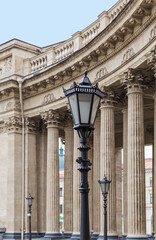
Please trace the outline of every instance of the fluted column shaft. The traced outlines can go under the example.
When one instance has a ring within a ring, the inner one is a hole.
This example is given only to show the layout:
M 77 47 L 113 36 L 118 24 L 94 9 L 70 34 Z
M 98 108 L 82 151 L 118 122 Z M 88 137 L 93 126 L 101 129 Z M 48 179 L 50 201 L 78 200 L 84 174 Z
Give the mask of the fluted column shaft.
M 144 125 L 143 102 L 143 93 L 142 88 L 140 84 L 131 84 L 128 90 L 128 187 L 127 191 L 128 197 L 128 237 L 135 236 L 145 235 L 146 231 L 146 225 L 145 220 L 146 222 L 145 209 L 145 174 L 144 151 Z
M 122 173 L 121 158 L 122 160 L 121 153 L 121 148 L 116 148 L 115 151 L 115 156 L 116 172 L 116 228 L 118 236 L 121 236 L 122 234 Z
M 41 131 L 37 136 L 37 188 L 38 186 L 37 190 L 39 194 L 37 207 L 38 207 L 37 211 L 38 217 L 38 229 L 39 233 L 45 233 L 46 229 L 46 210 L 45 212 L 46 206 L 46 185 L 47 161 L 47 132 L 45 126 L 42 126 Z
M 47 201 L 46 222 L 46 233 L 59 233 L 59 158 L 58 151 L 59 153 L 58 138 L 58 129 L 57 125 L 52 124 L 48 124 L 50 125 L 47 125 Z
M 59 176 L 59 140 L 58 142 L 59 135 L 59 131 L 58 127 L 60 115 L 54 110 L 50 110 L 42 114 L 42 117 L 45 122 L 47 125 L 47 186 L 46 207 L 46 233 L 45 237 L 50 238 L 55 238 L 60 236 L 59 229 Z
M 108 201 L 107 213 L 108 211 L 107 225 L 108 235 L 116 235 L 116 199 L 115 170 L 115 142 L 114 121 L 114 108 L 112 102 L 109 100 L 105 99 L 102 104 L 101 107 L 101 135 L 100 156 L 100 179 L 104 178 L 104 174 L 108 177 L 106 178 L 111 180 L 110 188 L 108 196 Z M 101 214 L 100 235 L 103 235 L 104 218 L 103 217 L 103 199 L 101 195 Z
M 79 235 L 80 233 L 80 195 L 79 191 L 80 181 L 80 174 L 78 170 L 77 170 L 79 166 L 76 160 L 79 156 L 79 152 L 77 148 L 79 147 L 79 138 L 77 132 L 78 131 L 74 131 L 74 148 L 73 165 L 73 238 L 75 234 L 76 235 Z
M 97 116 L 95 123 L 95 129 L 93 133 L 93 165 L 92 169 L 93 173 L 93 228 L 94 234 L 96 234 L 98 235 L 100 231 L 100 194 L 100 189 L 98 185 L 98 181 L 100 178 L 100 116 Z
M 7 148 L 8 150 L 8 155 L 6 160 L 8 168 L 7 171 L 7 189 L 8 193 L 6 197 L 7 199 L 7 218 L 6 216 L 7 223 L 7 227 L 5 236 L 8 238 L 10 237 L 13 239 L 18 238 L 20 237 L 21 217 L 21 190 L 22 184 L 21 186 L 22 177 L 21 173 L 22 165 L 21 161 L 22 151 L 22 138 L 21 123 L 21 119 L 13 116 L 14 117 L 10 117 L 8 121 L 6 121 L 6 125 L 8 134 L 7 138 L 8 144 Z M 7 232 L 8 234 L 10 236 L 7 236 Z
M 153 198 L 153 222 L 154 220 L 153 225 L 153 231 L 156 235 L 156 179 L 155 175 L 156 163 L 156 91 L 155 89 L 154 96 L 154 147 L 153 145 L 154 149 L 153 148 L 154 152 L 154 159 L 153 172 L 154 170 L 153 179 L 154 177 L 153 181 L 154 185 L 153 183 L 153 191 L 154 195 Z
M 65 233 L 69 233 L 71 234 L 73 230 L 73 188 L 73 140 L 74 138 L 73 133 L 73 129 L 71 121 L 70 123 L 66 123 L 68 124 L 65 128 L 65 160 L 64 179 L 64 231 Z
M 30 193 L 33 198 L 34 196 L 34 200 L 32 206 L 32 217 L 31 215 L 32 220 L 31 227 L 33 232 L 37 232 L 37 171 L 36 152 L 36 126 L 34 121 L 32 120 L 34 119 L 28 119 L 27 117 L 25 124 L 26 125 L 25 130 L 25 195 L 27 198 Z M 29 219 L 27 215 L 28 210 L 27 203 L 25 200 L 25 228 L 27 235 L 29 231 Z
M 127 220 L 128 222 L 127 215 L 127 199 L 128 201 L 127 196 L 127 142 L 128 138 L 127 140 L 128 126 L 128 111 L 125 107 L 125 109 L 123 109 L 123 184 L 124 182 L 123 187 L 123 208 L 124 224 L 123 222 L 124 226 L 124 235 L 127 235 Z

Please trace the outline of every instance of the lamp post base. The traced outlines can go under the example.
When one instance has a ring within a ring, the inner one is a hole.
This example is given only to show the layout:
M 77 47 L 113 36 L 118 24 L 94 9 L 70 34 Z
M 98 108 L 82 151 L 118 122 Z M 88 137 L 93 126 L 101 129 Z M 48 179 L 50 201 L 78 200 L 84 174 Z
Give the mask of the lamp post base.
M 46 233 L 43 239 L 42 237 L 41 240 L 50 240 L 61 239 L 62 238 L 62 234 L 58 233 Z
M 66 239 L 67 237 L 67 239 L 72 237 L 72 233 L 64 233 L 63 232 L 62 237 Z
M 110 240 L 118 240 L 119 239 L 118 235 L 107 235 L 107 239 Z M 103 240 L 104 239 L 104 235 L 99 235 L 98 240 Z
M 72 234 L 71 239 L 78 240 L 80 240 L 80 234 Z
M 99 234 L 93 234 L 91 238 L 91 240 L 97 240 L 99 236 Z

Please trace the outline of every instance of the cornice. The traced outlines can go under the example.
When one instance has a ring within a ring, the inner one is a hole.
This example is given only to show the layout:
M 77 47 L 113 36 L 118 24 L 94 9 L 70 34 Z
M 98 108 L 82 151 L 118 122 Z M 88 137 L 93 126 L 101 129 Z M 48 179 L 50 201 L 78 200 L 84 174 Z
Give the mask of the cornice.
M 135 40 L 137 36 L 138 36 L 155 20 L 156 16 L 156 11 L 137 31 L 131 35 L 127 41 L 121 43 L 120 46 L 119 46 L 106 56 L 102 59 L 96 62 L 94 62 L 94 65 L 88 67 L 89 71 L 90 71 L 99 66 L 107 61 L 113 56 L 119 52 L 124 48 Z M 62 86 L 62 84 L 72 81 L 73 81 L 77 78 L 82 76 L 82 73 L 80 69 L 79 70 L 73 77 L 71 73 L 72 70 L 68 68 L 64 70 L 64 72 L 70 72 L 70 73 L 68 77 L 65 81 L 61 79 L 59 80 L 61 81 L 56 84 L 55 83 L 54 76 L 49 79 L 44 80 L 45 82 L 47 81 L 51 81 L 51 87 L 49 84 L 49 88 L 45 88 L 41 90 L 40 93 L 43 93 L 47 91 L 48 90 L 54 89 L 57 87 Z M 109 76 L 115 72 L 119 69 L 123 67 L 127 64 L 133 59 L 137 56 L 144 50 L 153 42 L 155 41 L 155 37 L 152 38 L 154 39 L 149 40 L 149 42 L 140 50 L 131 56 L 131 58 L 124 62 L 118 67 L 109 73 L 106 73 L 103 77 L 98 80 L 93 81 L 95 82 L 98 82 Z M 39 92 L 37 91 L 32 95 L 37 95 Z M 58 73 L 58 77 L 60 75 L 63 73 Z M 57 76 L 56 74 L 55 76 Z
M 113 20 L 111 24 L 106 27 L 103 31 L 84 47 L 79 50 L 71 55 L 65 59 L 60 61 L 58 64 L 53 64 L 55 65 L 51 66 L 51 69 L 48 69 L 40 73 L 39 72 L 37 77 L 36 78 L 43 75 L 41 74 L 47 72 L 55 71 L 57 68 L 62 66 L 71 62 L 73 62 L 74 59 L 77 58 L 85 52 L 86 52 L 87 49 L 89 49 L 102 39 L 104 35 L 107 35 L 107 31 L 108 32 L 118 24 L 122 15 L 126 15 L 132 3 L 136 2 L 138 1 L 131 0 L 126 6 L 115 19 L 116 20 Z M 117 49 L 113 49 L 111 53 L 107 56 L 104 57 L 104 60 L 100 61 L 99 62 L 97 65 L 95 63 L 93 67 L 88 67 L 89 69 L 90 70 L 94 68 L 103 62 L 107 60 L 112 56 L 114 55 L 121 49 L 125 46 L 127 45 L 136 37 L 137 33 L 134 33 L 126 42 L 122 43 L 121 41 L 120 47 Z M 35 80 L 35 77 L 32 77 L 31 78 L 31 79 L 26 79 L 27 83 L 30 81 L 32 81 L 32 78 Z M 74 64 L 79 64 L 79 62 L 84 62 L 84 58 L 79 61 L 78 59 L 78 63 L 76 63 Z M 98 46 L 97 49 L 94 50 L 95 54 L 98 55 L 96 52 L 100 46 Z M 79 76 L 77 73 L 77 77 Z M 142 17 L 144 16 L 143 14 Z M 72 79 L 71 77 L 70 80 Z M 66 82 L 68 82 L 67 80 Z M 98 56 L 97 57 L 98 59 Z

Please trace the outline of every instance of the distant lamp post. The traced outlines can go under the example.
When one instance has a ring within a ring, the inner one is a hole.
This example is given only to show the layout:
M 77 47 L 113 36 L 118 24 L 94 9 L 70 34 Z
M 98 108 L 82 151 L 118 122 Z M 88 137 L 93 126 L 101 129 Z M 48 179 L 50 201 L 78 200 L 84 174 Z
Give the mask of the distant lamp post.
M 33 200 L 34 199 L 31 195 L 30 193 L 29 195 L 26 199 L 27 201 L 28 209 L 29 223 L 29 240 L 31 240 L 31 208 Z
M 74 128 L 78 133 L 81 145 L 77 148 L 80 150 L 80 157 L 76 160 L 81 166 L 77 169 L 80 171 L 81 177 L 80 187 L 79 190 L 81 194 L 81 209 L 80 232 L 80 240 L 90 240 L 89 219 L 88 193 L 89 191 L 88 176 L 88 172 L 90 169 L 91 163 L 88 158 L 88 150 L 91 148 L 87 144 L 89 141 L 89 137 L 90 133 L 94 130 L 94 124 L 98 108 L 99 108 L 100 100 L 106 95 L 96 86 L 92 86 L 90 81 L 87 75 L 87 71 L 85 71 L 84 78 L 80 82 L 78 86 L 75 82 L 70 89 L 66 90 L 64 88 L 64 93 L 68 98 L 74 124 Z
M 107 179 L 107 178 L 104 174 L 104 178 L 100 181 L 100 180 L 98 181 L 100 185 L 102 194 L 104 199 L 104 240 L 107 240 L 107 196 L 109 189 L 111 181 Z

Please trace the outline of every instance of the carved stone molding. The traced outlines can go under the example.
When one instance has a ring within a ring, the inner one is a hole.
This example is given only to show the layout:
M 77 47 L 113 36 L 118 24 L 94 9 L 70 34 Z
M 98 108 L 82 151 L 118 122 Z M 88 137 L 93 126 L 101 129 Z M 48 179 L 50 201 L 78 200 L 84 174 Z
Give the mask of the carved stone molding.
M 25 120 L 25 127 L 26 133 L 36 133 L 37 128 L 37 124 L 32 118 L 28 118 L 28 116 Z
M 7 111 L 15 109 L 19 110 L 20 109 L 20 105 L 19 101 L 10 101 L 6 104 L 5 109 Z
M 155 37 L 156 37 L 156 25 L 151 29 L 150 34 L 149 42 L 150 41 Z
M 14 131 L 19 132 L 20 132 L 22 127 L 22 122 L 20 117 L 11 116 L 10 118 L 9 116 L 9 119 L 5 121 L 5 125 L 9 133 L 10 132 L 16 132 Z
M 156 78 L 156 44 L 155 47 L 151 52 L 151 55 L 148 60 L 147 63 L 152 66 L 152 69 L 154 73 L 154 77 Z
M 51 109 L 47 111 L 46 111 L 42 113 L 41 112 L 41 117 L 46 125 L 48 126 L 46 127 L 57 127 L 59 124 L 60 120 L 60 116 L 58 112 Z
M 45 105 L 50 103 L 54 101 L 55 99 L 54 94 L 52 93 L 48 93 L 50 94 L 47 94 L 44 96 L 42 104 Z
M 145 78 L 141 72 L 141 71 L 136 72 L 132 69 L 128 69 L 127 73 L 126 71 L 125 73 L 125 77 L 123 83 L 123 84 L 125 87 L 126 90 L 127 88 L 129 92 L 136 91 L 141 91 L 141 93 L 143 88 L 144 90 L 145 86 Z
M 130 59 L 135 53 L 133 48 L 130 48 L 124 53 L 122 63 L 123 63 Z
M 104 91 L 106 95 L 101 101 L 101 107 L 99 108 L 108 107 L 106 106 L 111 107 L 109 106 L 115 107 L 113 106 L 117 103 L 114 91 L 112 89 L 104 87 L 103 91 Z
M 105 76 L 108 72 L 106 67 L 103 67 L 101 68 L 97 71 L 95 80 L 98 80 Z

